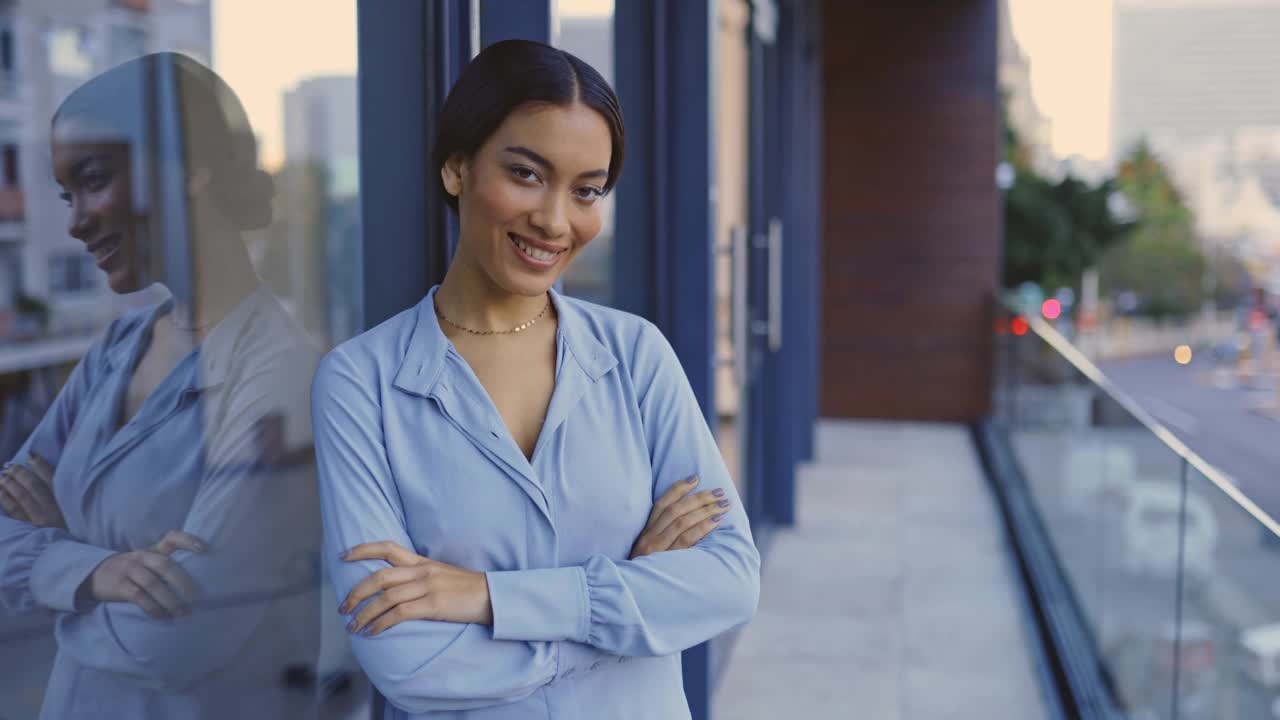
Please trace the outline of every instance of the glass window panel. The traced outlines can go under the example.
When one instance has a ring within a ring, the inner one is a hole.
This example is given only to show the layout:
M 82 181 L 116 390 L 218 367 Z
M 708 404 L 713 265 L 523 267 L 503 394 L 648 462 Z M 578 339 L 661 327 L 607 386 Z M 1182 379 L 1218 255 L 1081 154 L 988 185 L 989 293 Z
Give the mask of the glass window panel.
M 115 717 L 369 718 L 371 689 L 354 659 L 320 561 L 320 530 L 308 407 L 311 373 L 323 352 L 361 330 L 361 298 L 355 1 L 255 0 L 7 2 L 0 18 L 0 246 L 0 462 L 14 461 L 47 478 L 51 503 L 38 512 L 17 505 L 0 509 L 0 714 L 7 720 L 111 713 Z M 134 597 L 97 571 L 149 549 L 192 580 L 195 596 Z M 175 529 L 203 540 L 204 552 L 155 545 Z M 34 556 L 54 568 L 47 583 L 18 567 Z M 43 555 L 50 533 L 63 540 L 62 553 Z M 280 32 L 305 15 L 307 33 Z M 180 613 L 157 620 L 167 604 Z

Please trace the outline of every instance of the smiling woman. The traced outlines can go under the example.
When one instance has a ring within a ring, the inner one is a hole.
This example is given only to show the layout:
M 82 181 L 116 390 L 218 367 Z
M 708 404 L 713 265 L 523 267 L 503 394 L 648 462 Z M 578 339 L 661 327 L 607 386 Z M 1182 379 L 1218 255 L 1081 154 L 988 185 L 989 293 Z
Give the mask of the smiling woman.
M 560 295 L 552 286 L 601 229 L 600 199 L 614 187 L 622 168 L 624 132 L 617 96 L 595 70 L 569 53 L 529 41 L 504 41 L 481 52 L 463 72 L 443 107 L 433 158 L 447 202 L 459 216 L 459 248 L 444 280 L 416 305 L 334 350 L 323 361 L 311 391 L 326 555 L 342 612 L 349 615 L 353 649 L 370 678 L 389 699 L 388 718 L 450 713 L 455 718 L 601 717 L 687 719 L 679 653 L 750 619 L 758 596 L 759 557 L 733 483 L 673 349 L 654 326 L 638 317 Z

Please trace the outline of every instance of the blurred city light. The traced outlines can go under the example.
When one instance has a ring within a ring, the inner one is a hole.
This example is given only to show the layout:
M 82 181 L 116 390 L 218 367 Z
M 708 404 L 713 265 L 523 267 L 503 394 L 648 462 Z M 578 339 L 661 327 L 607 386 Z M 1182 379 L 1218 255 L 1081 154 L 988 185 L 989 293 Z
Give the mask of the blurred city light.
M 1014 318 L 1010 323 L 1011 332 L 1016 336 L 1025 336 L 1029 329 L 1029 325 L 1026 319 L 1020 316 Z
M 1184 344 L 1177 347 L 1174 352 L 1174 357 L 1176 362 L 1181 365 L 1187 365 L 1191 362 L 1193 355 L 1192 349 L 1187 345 Z
M 1051 298 L 1043 302 L 1041 306 L 1041 311 L 1045 318 L 1052 320 L 1058 319 L 1062 313 L 1062 306 L 1059 300 Z

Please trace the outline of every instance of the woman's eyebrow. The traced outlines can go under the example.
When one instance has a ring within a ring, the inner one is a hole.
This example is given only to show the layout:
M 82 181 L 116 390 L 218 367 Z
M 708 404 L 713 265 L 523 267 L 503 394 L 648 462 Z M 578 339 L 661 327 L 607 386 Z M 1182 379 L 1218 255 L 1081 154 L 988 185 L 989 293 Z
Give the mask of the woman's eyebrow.
M 74 163 L 71 169 L 70 173 L 72 177 L 76 177 L 82 173 L 91 165 L 96 162 L 105 162 L 105 155 L 100 153 L 94 153 L 83 158 Z
M 504 151 L 522 156 L 539 165 L 549 172 L 554 172 L 555 168 L 553 164 L 543 156 L 532 150 L 523 146 L 509 146 L 504 148 Z M 597 169 L 578 174 L 578 178 L 601 177 L 607 177 L 609 172 L 605 169 Z
M 96 161 L 101 161 L 103 158 L 101 153 L 95 153 L 82 158 L 74 162 L 68 172 L 68 179 L 74 180 L 80 176 L 85 170 L 90 165 Z M 56 168 L 52 174 L 54 180 L 59 186 L 63 186 L 63 182 L 57 177 Z
M 554 171 L 554 165 L 548 160 L 534 151 L 526 147 L 520 146 L 507 146 L 504 151 L 522 156 L 550 171 Z

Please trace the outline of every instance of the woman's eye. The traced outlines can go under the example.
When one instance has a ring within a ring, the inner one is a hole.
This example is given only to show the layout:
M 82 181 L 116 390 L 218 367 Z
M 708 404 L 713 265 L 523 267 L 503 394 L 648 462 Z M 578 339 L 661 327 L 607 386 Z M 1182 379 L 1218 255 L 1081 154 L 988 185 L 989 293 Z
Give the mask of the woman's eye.
M 72 197 L 70 193 L 65 191 L 58 194 L 59 199 L 66 205 L 69 207 L 72 201 Z
M 83 176 L 82 181 L 85 187 L 91 191 L 97 191 L 102 189 L 109 183 L 109 176 L 104 173 L 88 173 Z
M 528 181 L 537 179 L 536 173 L 529 168 L 522 166 L 513 166 L 511 169 L 512 174 L 522 180 Z
M 588 186 L 577 189 L 575 192 L 579 199 L 591 203 L 592 203 L 604 196 L 604 192 L 600 189 L 592 186 Z

